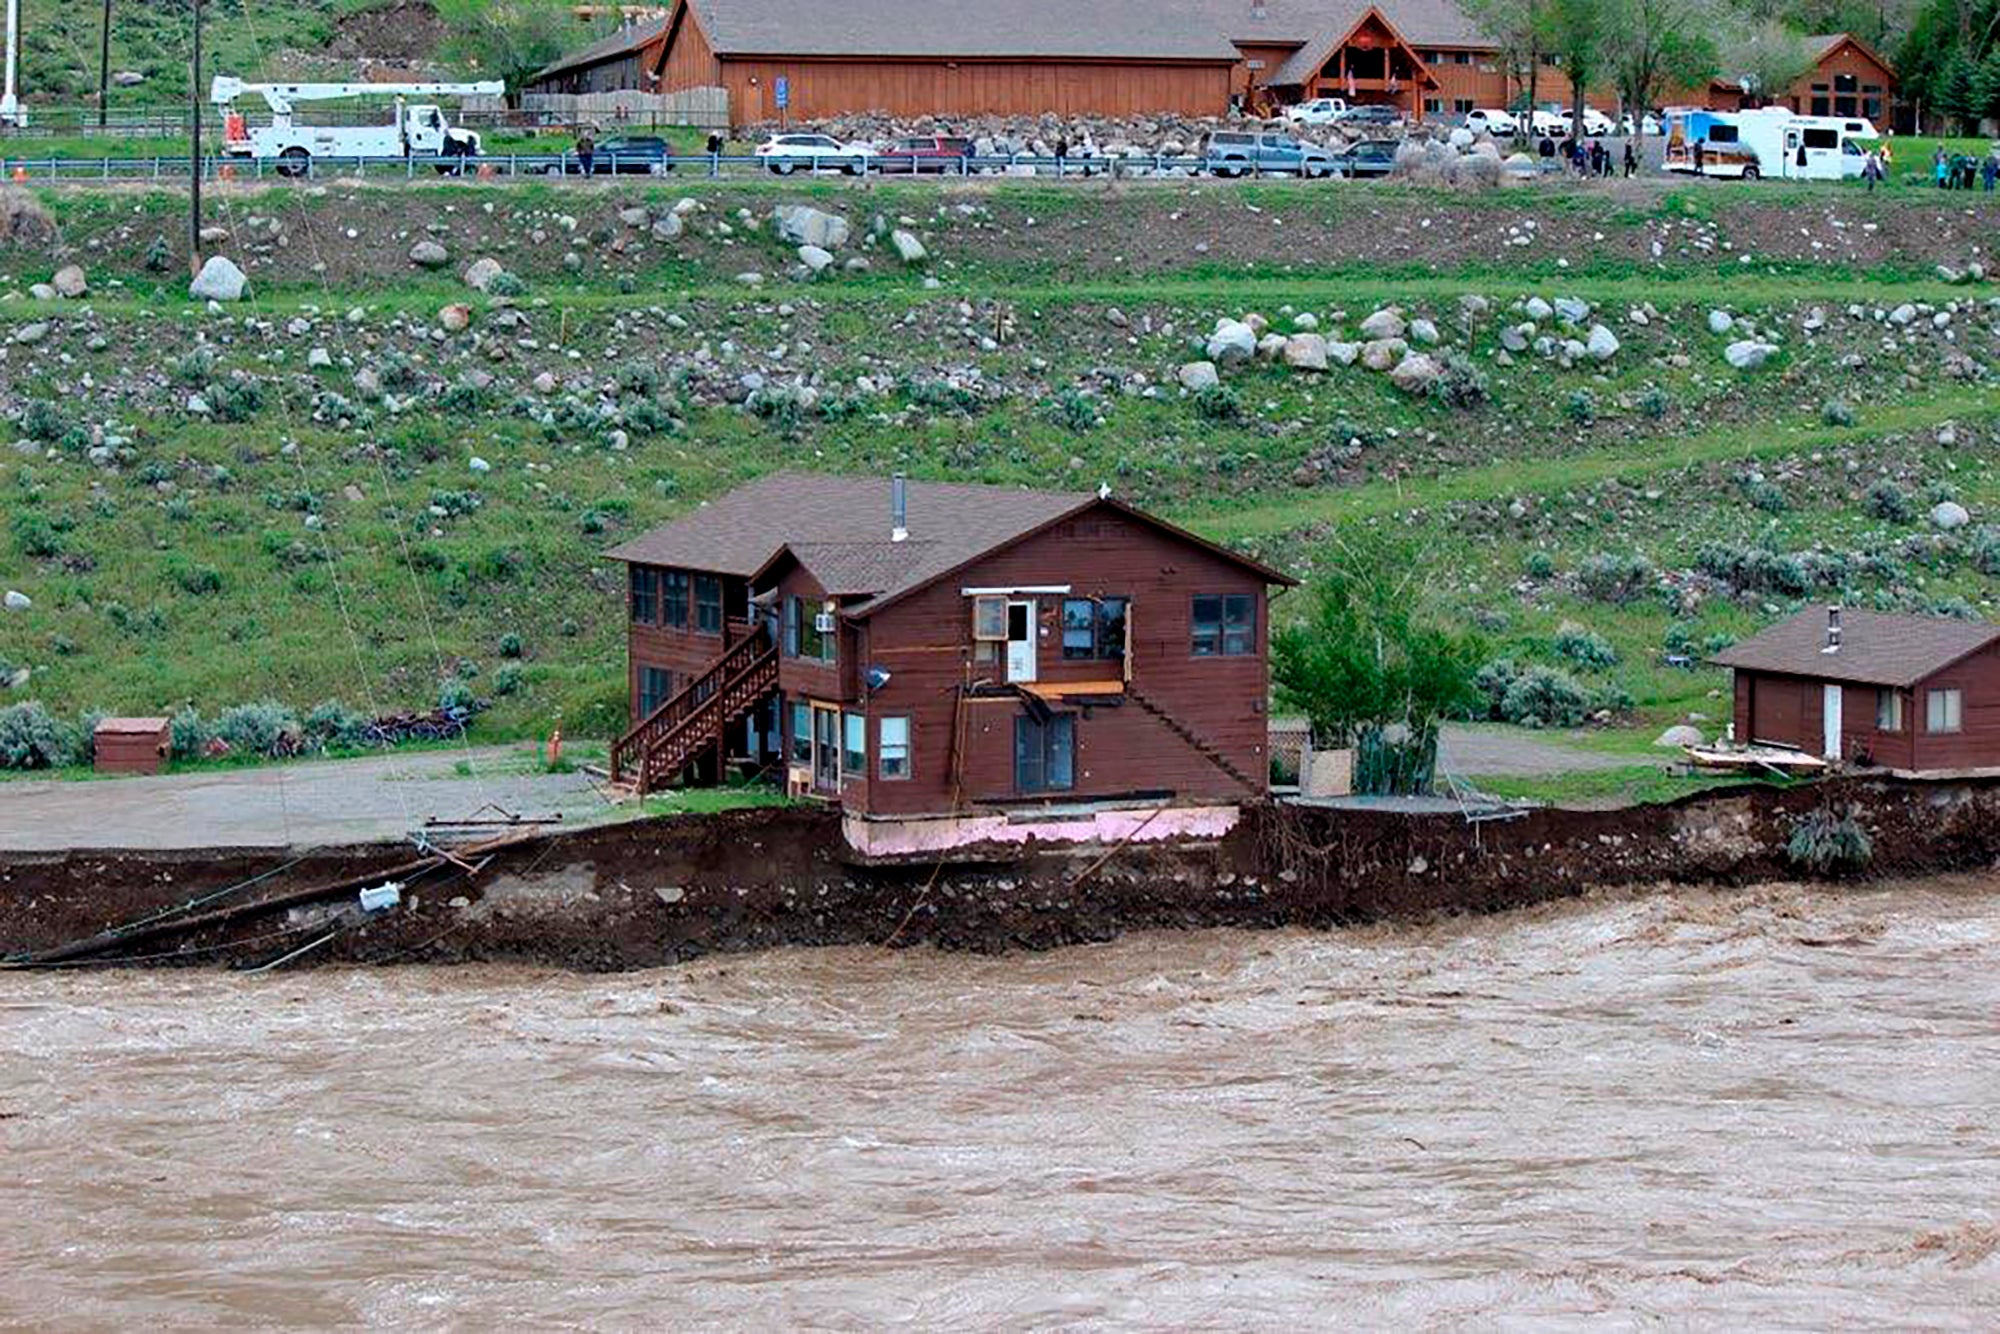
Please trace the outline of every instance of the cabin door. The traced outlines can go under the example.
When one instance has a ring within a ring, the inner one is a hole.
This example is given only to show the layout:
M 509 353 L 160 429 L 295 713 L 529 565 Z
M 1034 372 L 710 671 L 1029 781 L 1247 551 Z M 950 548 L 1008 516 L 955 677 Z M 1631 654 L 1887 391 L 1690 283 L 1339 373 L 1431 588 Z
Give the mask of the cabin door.
M 840 712 L 836 709 L 814 704 L 812 708 L 813 738 L 813 778 L 815 790 L 824 793 L 838 793 L 840 786 Z
M 1823 757 L 1831 761 L 1839 761 L 1842 757 L 1843 705 L 1843 686 L 1827 682 L 1823 687 Z
M 1009 601 L 1007 611 L 1007 638 L 1006 679 L 1010 682 L 1033 682 L 1037 675 L 1037 655 L 1035 602 L 1031 600 Z

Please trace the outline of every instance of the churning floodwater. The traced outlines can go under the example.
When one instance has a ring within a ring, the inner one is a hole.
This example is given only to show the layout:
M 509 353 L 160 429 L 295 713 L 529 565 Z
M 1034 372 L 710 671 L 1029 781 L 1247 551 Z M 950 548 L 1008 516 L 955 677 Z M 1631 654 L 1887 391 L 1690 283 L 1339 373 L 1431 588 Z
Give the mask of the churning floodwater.
M 514 968 L 332 969 L 253 977 L 214 972 L 0 975 L 0 1323 L 70 1328 L 301 1324 L 847 1327 L 1147 1324 L 1214 1328 L 1599 1322 L 1821 1327 L 1846 1323 L 1994 1326 L 2000 1313 L 2000 883 L 1966 880 L 1861 890 L 1659 891 L 1488 918 L 1333 932 L 1155 934 L 1037 956 L 798 949 L 607 977 Z

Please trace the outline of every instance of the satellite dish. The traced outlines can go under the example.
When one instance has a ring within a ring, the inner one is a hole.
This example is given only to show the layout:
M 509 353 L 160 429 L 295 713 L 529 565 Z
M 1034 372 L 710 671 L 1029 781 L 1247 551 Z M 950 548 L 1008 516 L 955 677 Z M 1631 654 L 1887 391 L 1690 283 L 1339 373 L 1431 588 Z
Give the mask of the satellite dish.
M 887 685 L 891 678 L 891 673 L 885 668 L 878 665 L 871 665 L 865 673 L 865 681 L 868 689 L 872 691 L 881 689 Z

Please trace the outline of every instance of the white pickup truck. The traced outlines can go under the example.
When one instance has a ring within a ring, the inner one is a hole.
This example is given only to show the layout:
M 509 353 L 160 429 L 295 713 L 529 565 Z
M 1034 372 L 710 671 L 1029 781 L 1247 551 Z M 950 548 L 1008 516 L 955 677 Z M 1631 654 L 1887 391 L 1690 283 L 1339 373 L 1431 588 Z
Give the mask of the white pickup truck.
M 1339 98 L 1323 97 L 1304 102 L 1285 108 L 1282 113 L 1282 119 L 1293 125 L 1331 125 L 1347 108 L 1345 101 Z

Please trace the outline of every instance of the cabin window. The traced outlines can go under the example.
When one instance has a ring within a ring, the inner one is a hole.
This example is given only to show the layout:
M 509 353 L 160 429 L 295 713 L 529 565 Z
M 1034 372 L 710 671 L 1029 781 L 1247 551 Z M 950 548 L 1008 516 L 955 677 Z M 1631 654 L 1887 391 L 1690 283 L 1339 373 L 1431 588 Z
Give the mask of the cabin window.
M 1452 53 L 1451 63 L 1463 66 L 1472 64 L 1472 52 L 1460 50 Z M 1468 100 L 1468 108 L 1470 104 Z
M 701 633 L 720 634 L 723 627 L 722 585 L 718 577 L 707 575 L 696 575 L 693 580 L 696 614 L 696 630 Z
M 973 599 L 973 639 L 980 641 L 1004 641 L 1007 637 L 1007 597 L 999 595 L 980 595 Z
M 889 716 L 880 718 L 878 725 L 878 760 L 880 777 L 885 780 L 899 780 L 910 778 L 910 719 L 905 716 Z
M 1959 688 L 1931 689 L 1926 692 L 1926 731 L 1934 733 L 1958 733 L 1962 726 L 1962 694 Z
M 673 694 L 672 675 L 668 670 L 647 666 L 640 670 L 639 713 L 642 718 L 649 716 Z
M 1015 789 L 1023 794 L 1070 790 L 1074 785 L 1074 716 L 1056 713 L 1042 722 L 1023 714 L 1015 719 Z
M 1254 654 L 1256 645 L 1256 624 L 1255 601 L 1252 595 L 1196 595 L 1192 601 L 1192 652 L 1194 656 L 1241 656 Z
M 1807 128 L 1802 133 L 1802 144 L 1809 149 L 1836 149 L 1839 145 L 1838 131 L 1830 129 L 1821 129 Z
M 1824 95 L 1816 93 L 1810 100 L 1810 114 L 1817 116 L 1826 116 L 1832 114 L 1830 108 L 1830 99 Z
M 824 613 L 820 603 L 792 596 L 788 601 L 788 640 L 793 646 L 794 655 L 801 658 L 827 662 L 834 661 L 836 640 L 835 633 L 818 629 L 818 617 Z
M 653 624 L 656 620 L 656 572 L 646 567 L 632 566 L 630 570 L 630 599 L 631 619 L 634 624 Z
M 1063 637 L 1062 654 L 1065 659 L 1121 659 L 1125 650 L 1126 611 L 1129 599 L 1124 597 L 1097 598 L 1068 598 L 1063 601 Z
M 1833 76 L 1833 90 L 1837 93 L 1853 93 L 1857 91 L 1858 83 L 1857 75 L 1849 74 L 1842 74 L 1838 73 Z
M 784 598 L 782 632 L 783 639 L 782 650 L 785 657 L 795 657 L 799 656 L 801 639 L 800 622 L 802 611 L 801 600 L 794 595 Z
M 1436 97 L 1425 97 L 1423 104 L 1425 113 L 1431 115 L 1441 114 L 1443 110 L 1443 99 Z
M 689 601 L 689 576 L 685 571 L 669 571 L 661 573 L 661 621 L 663 625 L 684 629 L 687 625 Z
M 1903 700 L 1900 692 L 1889 689 L 1881 689 L 1877 691 L 1876 712 L 1876 729 L 1885 732 L 1900 732 L 1903 728 Z
M 1474 99 L 1464 98 L 1458 98 L 1453 101 L 1453 110 L 1455 114 L 1469 114 L 1475 107 Z
M 866 755 L 866 717 L 856 713 L 845 713 L 843 717 L 843 771 L 852 775 L 865 775 L 867 770 Z
M 799 765 L 810 765 L 812 760 L 812 720 L 810 704 L 800 701 L 792 704 L 790 747 L 790 757 L 792 762 Z

